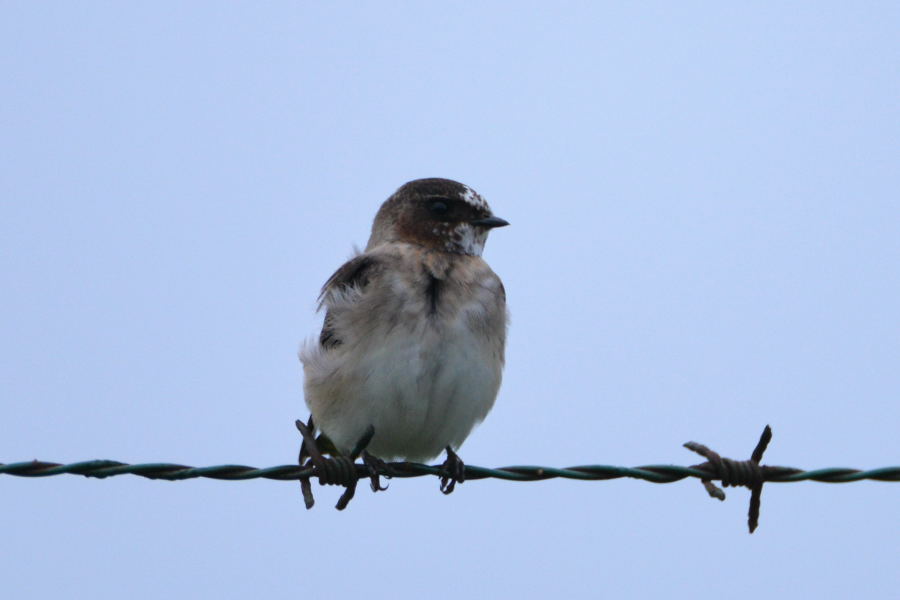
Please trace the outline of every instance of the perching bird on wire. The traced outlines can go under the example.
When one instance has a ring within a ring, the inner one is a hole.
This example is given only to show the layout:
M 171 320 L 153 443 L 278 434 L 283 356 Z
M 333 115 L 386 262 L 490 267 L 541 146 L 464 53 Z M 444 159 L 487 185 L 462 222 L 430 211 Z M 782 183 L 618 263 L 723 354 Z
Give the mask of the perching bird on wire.
M 509 224 L 493 214 L 486 201 L 468 186 L 446 179 L 432 178 L 412 181 L 399 188 L 378 210 L 366 249 L 339 268 L 323 286 L 319 304 L 326 312 L 320 338 L 306 344 L 300 352 L 305 378 L 305 399 L 315 427 L 321 432 L 319 448 L 331 446 L 344 457 L 364 448 L 363 459 L 426 461 L 447 450 L 442 491 L 448 494 L 463 477 L 463 463 L 454 453 L 493 406 L 501 382 L 507 324 L 504 284 L 481 257 L 489 230 Z

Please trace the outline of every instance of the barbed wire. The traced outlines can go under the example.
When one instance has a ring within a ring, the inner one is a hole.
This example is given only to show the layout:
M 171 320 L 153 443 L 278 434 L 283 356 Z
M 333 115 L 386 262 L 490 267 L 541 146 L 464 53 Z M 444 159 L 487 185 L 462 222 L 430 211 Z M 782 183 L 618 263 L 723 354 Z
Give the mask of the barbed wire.
M 887 482 L 900 482 L 900 465 L 866 470 L 836 467 L 807 470 L 789 467 L 760 465 L 759 461 L 771 437 L 771 429 L 767 426 L 750 460 L 740 461 L 724 458 L 701 444 L 687 442 L 685 447 L 705 457 L 707 461 L 699 465 L 683 466 L 662 464 L 633 467 L 606 465 L 585 465 L 560 468 L 528 465 L 491 468 L 469 465 L 463 467 L 459 482 L 489 479 L 523 482 L 541 481 L 558 478 L 585 481 L 601 481 L 628 478 L 659 484 L 673 483 L 688 478 L 700 479 L 712 497 L 724 500 L 725 494 L 711 482 L 718 481 L 724 486 L 742 486 L 751 489 L 751 505 L 748 523 L 751 534 L 758 523 L 759 497 L 763 483 L 787 483 L 805 481 L 832 483 L 847 483 L 868 480 Z M 324 464 L 282 465 L 263 468 L 232 464 L 198 467 L 169 463 L 130 464 L 112 460 L 92 460 L 65 464 L 35 460 L 23 462 L 0 464 L 0 474 L 34 478 L 69 474 L 101 479 L 121 475 L 134 475 L 148 479 L 174 481 L 201 478 L 229 481 L 260 479 L 309 482 L 309 478 L 318 478 L 321 484 L 341 485 L 348 488 L 337 507 L 344 508 L 352 497 L 356 482 L 361 479 L 371 478 L 373 491 L 383 490 L 377 483 L 378 477 L 407 478 L 426 476 L 448 477 L 446 466 L 404 462 L 356 463 L 347 458 L 326 459 Z M 311 497 L 307 499 L 307 508 L 312 506 Z
M 283 465 L 264 468 L 233 464 L 198 467 L 169 463 L 149 463 L 131 464 L 110 460 L 98 459 L 66 464 L 36 460 L 12 463 L 0 463 L 0 474 L 36 478 L 69 474 L 101 479 L 121 475 L 134 475 L 149 479 L 175 481 L 202 478 L 230 481 L 261 479 L 284 481 L 294 481 L 318 475 L 316 467 L 301 467 L 297 465 Z M 630 478 L 661 484 L 672 483 L 688 478 L 707 478 L 711 473 L 691 467 L 672 465 L 650 465 L 635 467 L 603 465 L 586 465 L 558 468 L 543 466 L 512 466 L 493 468 L 465 465 L 465 481 L 493 478 L 510 481 L 529 482 L 559 478 L 587 481 L 597 481 Z M 773 470 L 765 481 L 784 483 L 804 481 L 814 481 L 828 483 L 847 483 L 867 480 L 900 482 L 900 466 L 865 470 L 832 467 L 806 471 L 787 467 L 767 467 Z M 408 478 L 444 474 L 439 466 L 404 462 L 386 463 L 392 471 L 389 477 Z M 356 464 L 356 474 L 359 479 L 370 477 L 364 465 Z

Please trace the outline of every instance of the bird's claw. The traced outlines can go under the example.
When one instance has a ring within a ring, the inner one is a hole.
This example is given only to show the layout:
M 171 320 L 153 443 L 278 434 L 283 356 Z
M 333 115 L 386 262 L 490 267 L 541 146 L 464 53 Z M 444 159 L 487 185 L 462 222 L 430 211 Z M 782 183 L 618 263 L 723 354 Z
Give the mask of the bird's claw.
M 456 483 L 463 483 L 465 480 L 465 467 L 464 463 L 452 449 L 449 445 L 446 449 L 447 457 L 440 467 L 442 473 L 441 477 L 440 486 L 441 490 L 446 496 L 454 491 Z
M 383 474 L 390 479 L 392 471 L 383 460 L 372 455 L 364 450 L 361 455 L 363 462 L 367 469 L 369 474 L 371 488 L 373 492 L 384 491 L 388 489 L 388 485 L 381 486 L 380 475 Z

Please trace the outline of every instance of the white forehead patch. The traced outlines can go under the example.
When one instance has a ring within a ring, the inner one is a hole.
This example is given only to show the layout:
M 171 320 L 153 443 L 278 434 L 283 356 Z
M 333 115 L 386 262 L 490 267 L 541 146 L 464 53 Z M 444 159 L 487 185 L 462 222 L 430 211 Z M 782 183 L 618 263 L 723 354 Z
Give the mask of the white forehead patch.
M 464 191 L 461 196 L 463 200 L 471 206 L 479 210 L 490 212 L 490 209 L 483 197 L 467 186 L 463 185 Z

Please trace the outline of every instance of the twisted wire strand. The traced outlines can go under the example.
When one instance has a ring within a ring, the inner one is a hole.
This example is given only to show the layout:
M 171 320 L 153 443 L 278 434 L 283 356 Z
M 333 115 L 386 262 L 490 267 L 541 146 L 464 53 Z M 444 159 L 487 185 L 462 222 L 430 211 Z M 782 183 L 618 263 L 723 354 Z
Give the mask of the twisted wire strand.
M 346 489 L 334 507 L 342 511 L 353 498 L 360 479 L 368 478 L 373 492 L 384 491 L 379 477 L 407 478 L 431 475 L 441 478 L 441 492 L 450 493 L 458 482 L 491 478 L 512 481 L 538 481 L 556 478 L 590 481 L 632 478 L 659 484 L 676 482 L 689 477 L 699 478 L 710 497 L 725 501 L 725 493 L 712 482 L 720 481 L 724 487 L 744 487 L 750 490 L 747 526 L 751 534 L 758 528 L 763 486 L 768 482 L 815 481 L 829 483 L 845 483 L 866 480 L 900 482 L 900 465 L 867 470 L 835 467 L 809 470 L 759 464 L 772 438 L 772 429 L 767 424 L 749 460 L 736 460 L 728 458 L 698 442 L 686 442 L 683 447 L 705 458 L 707 462 L 687 467 L 672 465 L 649 465 L 634 467 L 603 465 L 588 465 L 557 468 L 542 466 L 511 466 L 494 469 L 463 464 L 451 449 L 447 448 L 447 460 L 442 466 L 403 462 L 385 463 L 363 451 L 375 431 L 370 427 L 351 456 L 324 457 L 318 446 L 311 417 L 309 422 L 295 421 L 303 439 L 297 465 L 284 465 L 262 468 L 234 464 L 198 467 L 167 463 L 130 464 L 109 460 L 96 460 L 65 464 L 37 461 L 0 464 L 0 474 L 24 477 L 42 477 L 70 474 L 99 478 L 130 474 L 146 478 L 174 481 L 196 478 L 227 480 L 268 479 L 286 481 L 298 479 L 306 508 L 311 509 L 315 503 L 310 484 L 310 478 L 317 478 L 321 484 L 342 486 Z M 362 464 L 355 462 L 362 456 Z
M 22 477 L 46 477 L 66 474 L 79 475 L 91 478 L 103 478 L 129 474 L 150 479 L 177 481 L 200 478 L 234 481 L 261 479 L 292 481 L 318 476 L 315 468 L 295 465 L 283 465 L 261 468 L 232 464 L 198 467 L 169 463 L 153 463 L 129 464 L 111 460 L 92 460 L 65 464 L 32 460 L 34 461 L 0 464 L 0 474 Z M 629 478 L 661 484 L 677 482 L 686 478 L 719 479 L 713 471 L 705 468 L 670 465 L 649 465 L 634 467 L 603 465 L 586 465 L 561 468 L 528 465 L 493 468 L 465 465 L 465 480 L 496 479 L 523 482 L 540 481 L 557 478 L 588 481 L 598 481 Z M 811 481 L 830 483 L 847 483 L 867 480 L 889 482 L 900 482 L 900 466 L 891 466 L 866 470 L 836 467 L 807 470 L 785 467 L 765 466 L 764 471 L 765 482 L 784 483 Z M 387 463 L 391 477 L 406 478 L 442 475 L 441 466 L 402 462 Z M 369 477 L 370 473 L 363 464 L 353 464 L 357 479 Z

